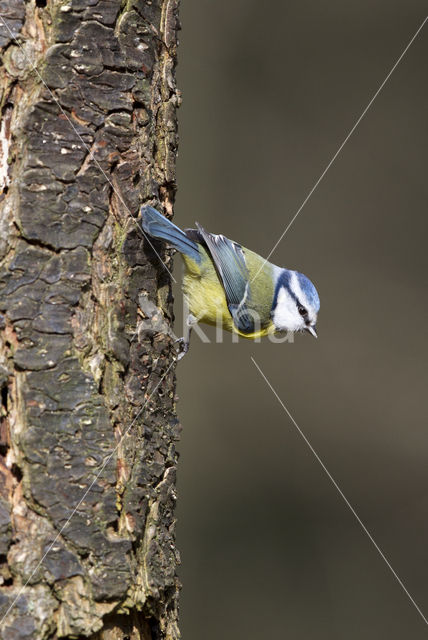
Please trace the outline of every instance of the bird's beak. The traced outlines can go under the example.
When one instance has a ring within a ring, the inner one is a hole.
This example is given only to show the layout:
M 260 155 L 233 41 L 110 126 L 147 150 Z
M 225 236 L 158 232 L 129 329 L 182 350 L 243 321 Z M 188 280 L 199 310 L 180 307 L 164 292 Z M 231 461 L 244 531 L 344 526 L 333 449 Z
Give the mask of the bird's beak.
M 317 333 L 314 326 L 309 325 L 309 326 L 306 327 L 306 329 L 313 337 L 318 338 Z

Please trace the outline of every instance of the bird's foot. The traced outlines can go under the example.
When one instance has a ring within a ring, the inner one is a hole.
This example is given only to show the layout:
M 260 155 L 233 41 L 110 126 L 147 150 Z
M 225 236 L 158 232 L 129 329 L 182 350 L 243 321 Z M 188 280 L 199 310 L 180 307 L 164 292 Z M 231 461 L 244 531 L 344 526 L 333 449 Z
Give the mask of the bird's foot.
M 175 343 L 178 344 L 178 349 L 177 360 L 181 360 L 189 350 L 189 342 L 183 337 L 176 339 Z

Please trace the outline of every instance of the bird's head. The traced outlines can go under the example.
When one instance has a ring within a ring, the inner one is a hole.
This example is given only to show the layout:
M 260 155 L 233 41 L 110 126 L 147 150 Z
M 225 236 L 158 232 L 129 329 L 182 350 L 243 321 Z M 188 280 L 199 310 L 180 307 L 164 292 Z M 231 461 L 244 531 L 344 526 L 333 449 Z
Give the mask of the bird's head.
M 320 306 L 320 300 L 316 289 L 312 282 L 303 274 L 298 272 L 285 269 L 282 269 L 277 271 L 277 279 L 272 311 L 272 320 L 277 331 L 301 331 L 306 330 L 317 338 L 316 327 L 317 316 Z

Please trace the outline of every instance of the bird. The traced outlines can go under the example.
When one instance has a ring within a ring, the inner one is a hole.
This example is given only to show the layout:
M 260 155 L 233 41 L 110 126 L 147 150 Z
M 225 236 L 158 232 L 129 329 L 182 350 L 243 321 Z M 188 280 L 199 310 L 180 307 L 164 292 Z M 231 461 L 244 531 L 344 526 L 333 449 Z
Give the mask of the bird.
M 180 358 L 188 351 L 192 327 L 199 322 L 214 325 L 221 324 L 222 328 L 248 339 L 257 339 L 268 335 L 289 332 L 305 331 L 317 338 L 316 325 L 320 304 L 319 296 L 313 283 L 303 273 L 274 265 L 257 254 L 225 236 L 207 232 L 197 221 L 195 229 L 181 229 L 151 206 L 143 206 L 140 211 L 142 232 L 153 238 L 166 242 L 181 254 L 185 267 L 182 289 L 189 308 L 184 337 L 180 338 L 181 346 Z

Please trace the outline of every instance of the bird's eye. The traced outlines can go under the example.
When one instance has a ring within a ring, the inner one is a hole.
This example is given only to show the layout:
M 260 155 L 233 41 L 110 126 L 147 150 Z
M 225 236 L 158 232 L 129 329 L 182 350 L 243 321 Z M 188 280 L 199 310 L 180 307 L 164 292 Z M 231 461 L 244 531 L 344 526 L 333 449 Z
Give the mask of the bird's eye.
M 301 316 L 306 316 L 308 312 L 307 311 L 303 306 L 298 306 L 298 311 Z

